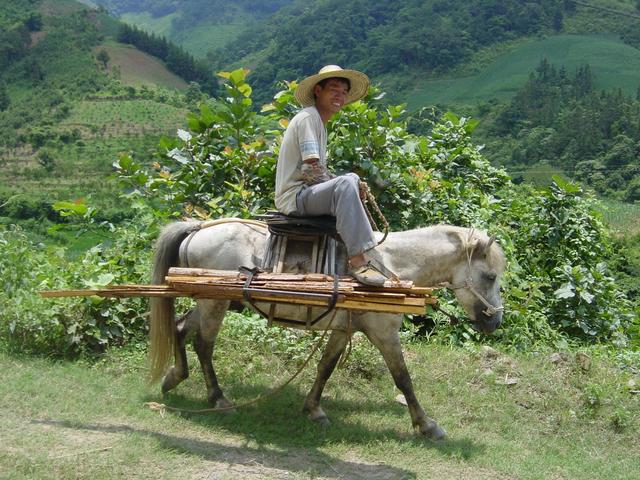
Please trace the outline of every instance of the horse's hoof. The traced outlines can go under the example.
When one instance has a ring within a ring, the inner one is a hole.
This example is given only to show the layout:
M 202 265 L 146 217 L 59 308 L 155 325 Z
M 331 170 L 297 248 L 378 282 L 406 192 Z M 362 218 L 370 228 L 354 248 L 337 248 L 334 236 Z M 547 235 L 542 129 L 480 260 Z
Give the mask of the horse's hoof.
M 164 376 L 162 383 L 161 389 L 163 394 L 167 393 L 174 388 L 185 379 L 176 374 L 175 367 L 171 367 L 173 368 Z
M 319 425 L 323 428 L 329 428 L 331 424 L 331 423 L 329 419 L 325 414 L 325 416 L 321 416 L 317 418 L 310 419 Z
M 433 440 L 438 441 L 446 438 L 446 431 L 440 427 L 437 423 L 433 421 L 430 421 L 419 427 L 419 433 Z
M 330 424 L 329 418 L 327 416 L 321 408 L 317 408 L 314 412 L 309 413 L 308 418 L 312 421 L 318 424 L 324 428 L 329 428 Z
M 217 409 L 221 409 L 224 413 L 232 413 L 236 411 L 235 406 L 235 405 L 224 397 L 222 397 L 213 402 L 215 408 Z

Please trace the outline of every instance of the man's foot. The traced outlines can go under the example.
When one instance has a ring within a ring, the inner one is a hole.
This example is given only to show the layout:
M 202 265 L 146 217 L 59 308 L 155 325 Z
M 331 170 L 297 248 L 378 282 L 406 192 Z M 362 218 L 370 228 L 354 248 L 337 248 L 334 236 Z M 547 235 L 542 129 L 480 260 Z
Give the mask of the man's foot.
M 348 273 L 351 276 L 359 282 L 366 285 L 373 286 L 383 286 L 386 280 L 387 280 L 385 276 L 369 262 L 368 262 L 360 266 L 351 268 Z

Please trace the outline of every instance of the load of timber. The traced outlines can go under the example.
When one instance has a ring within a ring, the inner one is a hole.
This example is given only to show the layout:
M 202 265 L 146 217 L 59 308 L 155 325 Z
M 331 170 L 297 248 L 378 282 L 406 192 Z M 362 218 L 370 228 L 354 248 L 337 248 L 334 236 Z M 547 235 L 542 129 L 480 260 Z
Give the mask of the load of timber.
M 241 271 L 215 270 L 196 268 L 175 268 L 170 269 L 163 285 L 130 285 L 108 286 L 100 289 L 80 290 L 56 290 L 40 292 L 43 297 L 84 296 L 96 295 L 103 297 L 132 297 L 136 296 L 157 297 L 185 297 L 232 300 L 243 300 L 248 291 L 253 301 L 310 306 L 325 306 L 335 293 L 337 297 L 335 308 L 350 310 L 395 313 L 422 314 L 426 304 L 438 303 L 432 288 L 415 287 L 411 281 L 387 281 L 383 287 L 372 287 L 361 284 L 350 277 L 341 277 L 337 279 L 328 275 L 316 273 L 303 274 L 259 272 L 252 276 L 249 288 L 246 284 L 249 273 Z

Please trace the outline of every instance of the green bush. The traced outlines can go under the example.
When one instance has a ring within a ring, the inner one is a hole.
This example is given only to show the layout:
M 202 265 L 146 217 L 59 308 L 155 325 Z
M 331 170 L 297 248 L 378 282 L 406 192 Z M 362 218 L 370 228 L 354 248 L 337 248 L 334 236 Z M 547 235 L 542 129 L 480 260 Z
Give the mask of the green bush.
M 92 248 L 74 262 L 67 261 L 64 250 L 33 243 L 18 226 L 5 227 L 0 225 L 0 271 L 4 272 L 0 279 L 0 284 L 3 294 L 0 298 L 0 339 L 8 348 L 28 352 L 58 355 L 71 355 L 83 352 L 99 352 L 110 346 L 121 345 L 136 338 L 142 338 L 147 334 L 146 300 L 141 298 L 109 299 L 96 297 L 42 298 L 38 292 L 42 290 L 99 288 L 108 284 L 147 283 L 150 260 L 150 244 L 155 233 L 155 229 L 141 230 L 123 228 L 114 233 L 114 239 L 110 246 L 105 244 Z

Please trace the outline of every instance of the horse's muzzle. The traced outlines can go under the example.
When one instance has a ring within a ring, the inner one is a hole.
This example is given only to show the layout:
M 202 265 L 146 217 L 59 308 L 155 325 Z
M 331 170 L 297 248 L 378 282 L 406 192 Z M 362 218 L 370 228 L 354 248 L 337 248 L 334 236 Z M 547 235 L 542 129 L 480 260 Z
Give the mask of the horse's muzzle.
M 488 335 L 493 333 L 497 328 L 499 328 L 502 322 L 502 311 L 500 310 L 495 313 L 491 315 L 487 315 L 486 310 L 482 309 L 477 309 L 476 311 L 475 320 L 471 324 L 474 329 L 480 332 Z

